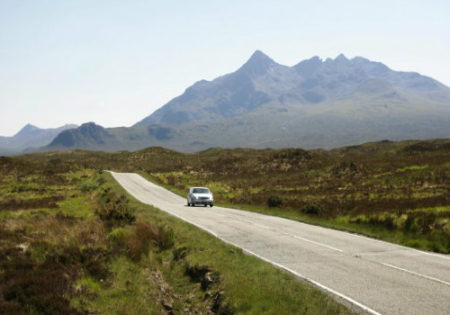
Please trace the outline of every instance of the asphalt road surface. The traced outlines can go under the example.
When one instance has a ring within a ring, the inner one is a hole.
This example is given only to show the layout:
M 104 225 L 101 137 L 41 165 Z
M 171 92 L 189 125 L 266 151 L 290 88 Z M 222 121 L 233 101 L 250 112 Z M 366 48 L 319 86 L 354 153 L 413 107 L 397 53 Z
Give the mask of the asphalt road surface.
M 218 207 L 187 207 L 185 199 L 132 173 L 112 173 L 113 176 L 129 193 L 142 202 L 156 207 L 196 226 L 231 244 L 241 248 L 247 252 L 312 283 L 318 287 L 357 309 L 363 314 L 434 315 L 450 315 L 450 256 L 425 252 L 349 233 L 306 224 L 286 219 L 233 209 Z

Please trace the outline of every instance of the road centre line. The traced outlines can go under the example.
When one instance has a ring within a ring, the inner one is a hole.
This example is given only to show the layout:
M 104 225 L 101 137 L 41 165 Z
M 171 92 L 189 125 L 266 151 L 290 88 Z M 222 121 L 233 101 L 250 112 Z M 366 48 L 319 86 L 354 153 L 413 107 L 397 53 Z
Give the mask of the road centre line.
M 423 278 L 437 282 L 438 282 L 445 285 L 450 286 L 450 282 L 449 282 L 436 278 L 422 274 L 399 267 L 386 263 L 381 263 L 382 265 L 395 269 Z
M 306 238 L 291 234 L 287 233 L 283 233 L 283 234 L 294 238 L 297 239 L 312 243 L 313 244 L 320 246 L 336 251 L 340 252 L 344 252 L 343 250 L 333 247 L 329 245 L 314 241 Z
M 333 247 L 329 245 L 318 242 L 302 237 L 293 234 L 287 233 L 281 233 L 284 235 L 297 239 L 301 240 L 329 249 L 340 252 L 344 252 L 344 251 L 335 247 Z M 249 221 L 246 221 L 247 223 L 264 228 L 265 229 L 276 231 L 271 228 L 271 227 L 261 224 Z

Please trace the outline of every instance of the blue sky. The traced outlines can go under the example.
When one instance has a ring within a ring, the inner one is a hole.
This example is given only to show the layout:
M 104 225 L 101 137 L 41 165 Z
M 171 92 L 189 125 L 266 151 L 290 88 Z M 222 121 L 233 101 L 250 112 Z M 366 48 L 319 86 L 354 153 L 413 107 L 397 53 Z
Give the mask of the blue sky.
M 209 80 L 237 69 L 258 48 L 281 64 L 293 65 L 304 59 L 317 55 L 322 58 L 335 57 L 342 52 L 348 57 L 361 56 L 384 63 L 395 70 L 414 71 L 435 78 L 450 87 L 450 1 L 364 1 L 279 1 L 249 0 L 207 1 L 75 0 L 0 0 L 0 135 L 11 136 L 28 122 L 43 128 L 57 127 L 66 123 L 80 123 L 92 121 L 107 127 L 132 125 L 184 91 L 188 86 L 201 79 Z

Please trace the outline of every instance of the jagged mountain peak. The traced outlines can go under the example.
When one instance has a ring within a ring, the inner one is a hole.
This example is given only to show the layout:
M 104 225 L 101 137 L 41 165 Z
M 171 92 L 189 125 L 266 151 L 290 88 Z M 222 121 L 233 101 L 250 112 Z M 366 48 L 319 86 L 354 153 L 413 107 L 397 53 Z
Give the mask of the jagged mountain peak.
M 344 61 L 349 61 L 349 59 L 342 53 L 341 53 L 333 60 L 341 62 Z
M 29 123 L 25 125 L 15 136 L 25 135 L 29 134 L 38 130 L 40 130 L 41 129 L 37 127 Z
M 251 56 L 249 59 L 249 61 L 252 60 L 264 60 L 273 61 L 270 57 L 260 50 L 255 50 L 255 51 Z
M 318 56 L 315 56 L 311 58 L 300 62 L 293 67 L 298 73 L 305 77 L 309 77 L 310 76 L 321 66 L 323 62 L 322 61 Z
M 338 55 L 333 61 L 334 64 L 341 67 L 346 67 L 352 64 L 351 60 L 350 60 L 342 53 Z
M 347 66 L 352 64 L 351 60 L 350 60 L 342 53 L 337 56 L 337 57 L 333 59 L 331 58 L 327 58 L 324 63 L 325 66 L 332 67 L 347 67 Z
M 248 60 L 238 71 L 242 73 L 243 71 L 251 76 L 257 76 L 263 74 L 273 65 L 277 65 L 277 63 L 272 59 L 261 51 L 260 50 L 256 50 L 251 56 Z

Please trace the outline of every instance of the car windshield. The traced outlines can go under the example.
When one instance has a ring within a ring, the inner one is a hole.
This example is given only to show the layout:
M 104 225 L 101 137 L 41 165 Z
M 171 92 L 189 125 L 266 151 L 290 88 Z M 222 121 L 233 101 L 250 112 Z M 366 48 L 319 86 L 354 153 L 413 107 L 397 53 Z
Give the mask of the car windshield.
M 194 188 L 193 191 L 193 193 L 209 193 L 209 189 L 205 188 Z

